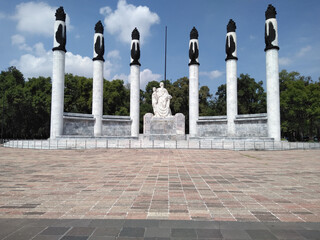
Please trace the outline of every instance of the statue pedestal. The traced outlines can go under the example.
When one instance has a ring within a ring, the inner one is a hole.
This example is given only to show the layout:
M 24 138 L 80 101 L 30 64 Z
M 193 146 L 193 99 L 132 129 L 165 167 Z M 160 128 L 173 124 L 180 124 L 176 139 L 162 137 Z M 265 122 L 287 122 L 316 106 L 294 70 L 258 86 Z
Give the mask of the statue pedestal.
M 175 115 L 170 117 L 162 118 L 154 117 L 153 113 L 148 113 L 144 115 L 144 127 L 143 129 L 144 137 L 150 140 L 185 140 L 185 117 L 182 113 L 178 113 Z

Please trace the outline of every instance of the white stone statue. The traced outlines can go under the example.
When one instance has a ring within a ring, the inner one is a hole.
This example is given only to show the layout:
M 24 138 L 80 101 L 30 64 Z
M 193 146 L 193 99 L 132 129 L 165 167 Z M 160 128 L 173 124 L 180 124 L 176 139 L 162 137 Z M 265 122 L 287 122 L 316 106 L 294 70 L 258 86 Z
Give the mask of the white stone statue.
M 154 116 L 157 117 L 163 118 L 170 117 L 172 116 L 170 106 L 170 100 L 172 97 L 164 87 L 164 83 L 162 82 L 160 82 L 160 88 L 153 88 L 152 101 L 152 105 L 154 113 Z

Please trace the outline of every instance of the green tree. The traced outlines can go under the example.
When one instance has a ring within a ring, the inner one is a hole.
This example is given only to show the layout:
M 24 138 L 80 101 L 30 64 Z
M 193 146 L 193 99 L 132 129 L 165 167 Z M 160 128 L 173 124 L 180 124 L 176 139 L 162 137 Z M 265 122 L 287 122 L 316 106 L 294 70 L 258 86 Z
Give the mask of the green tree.
M 282 70 L 279 75 L 280 85 L 280 92 L 281 90 L 280 98 L 281 120 L 281 126 L 282 134 L 290 140 L 293 141 L 302 141 L 304 137 L 309 135 L 309 137 L 319 134 L 320 104 L 319 100 L 320 94 L 320 87 L 319 82 L 313 82 L 310 77 L 301 76 L 298 72 L 292 72 L 288 73 L 286 70 Z
M 180 78 L 167 87 L 170 95 L 172 95 L 171 105 L 170 106 L 173 114 L 180 113 L 184 114 L 186 118 L 186 130 L 189 120 L 188 114 L 189 112 L 189 79 L 186 77 L 182 77 L 184 78 Z
M 2 71 L 0 75 L 1 102 L 0 108 L 1 116 L 1 127 L 3 130 L 3 138 L 25 138 L 27 133 L 25 126 L 25 118 L 26 114 L 30 114 L 27 110 L 25 99 L 25 95 L 24 86 L 25 82 L 24 78 L 22 74 L 19 70 L 14 67 L 9 67 L 7 71 Z
M 92 78 L 87 78 L 79 76 L 75 76 L 71 74 L 66 74 L 65 77 L 65 81 L 64 110 L 65 112 L 82 113 L 91 114 L 92 112 Z
M 130 93 L 129 89 L 125 86 L 123 80 L 122 80 L 116 79 L 118 80 L 114 80 L 110 81 L 104 80 L 104 84 L 103 105 L 103 111 L 105 115 L 120 115 L 127 116 L 129 115 L 129 111 L 130 105 L 129 106 L 130 98 Z
M 25 84 L 25 97 L 26 105 L 29 114 L 26 115 L 26 125 L 24 126 L 27 130 L 27 134 L 26 134 L 28 138 L 48 138 L 50 134 L 50 120 L 51 98 L 51 78 L 39 77 L 37 78 L 30 78 Z
M 240 78 L 237 78 L 238 108 L 238 114 L 245 114 L 266 113 L 266 94 L 263 88 L 263 81 L 256 82 L 254 78 L 252 78 L 247 74 L 240 74 Z M 226 84 L 218 86 L 218 90 L 216 93 L 217 98 L 216 99 L 216 111 L 218 115 L 226 115 Z
M 226 115 L 226 84 L 223 84 L 219 86 L 217 91 L 215 95 L 216 95 L 215 101 L 215 105 L 216 115 L 220 115 L 222 116 Z
M 240 74 L 240 78 L 238 78 L 238 85 L 237 83 L 238 91 L 238 113 L 241 114 L 246 114 L 265 113 L 266 111 L 266 93 L 264 92 L 263 85 L 262 87 L 263 83 L 262 81 L 256 82 L 254 78 L 249 78 L 251 77 L 247 74 Z
M 199 115 L 202 116 L 211 116 L 215 115 L 214 103 L 212 99 L 212 94 L 210 94 L 210 88 L 209 90 L 208 86 L 201 86 L 200 90 L 199 91 Z

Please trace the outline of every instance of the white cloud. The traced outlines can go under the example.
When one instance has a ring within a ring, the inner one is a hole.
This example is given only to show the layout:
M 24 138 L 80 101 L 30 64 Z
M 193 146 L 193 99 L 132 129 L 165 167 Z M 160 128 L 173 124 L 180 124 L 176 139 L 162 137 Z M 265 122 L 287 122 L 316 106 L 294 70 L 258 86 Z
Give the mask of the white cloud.
M 52 75 L 52 51 L 48 51 L 45 55 L 39 56 L 34 55 L 36 54 L 25 54 L 21 56 L 19 60 L 14 60 L 10 62 L 10 64 L 17 67 L 23 74 L 26 78 L 36 77 L 41 76 L 48 77 Z
M 301 48 L 299 52 L 297 54 L 298 57 L 302 57 L 307 53 L 310 51 L 311 51 L 312 47 L 308 45 L 308 46 Z
M 55 14 L 57 7 L 53 7 L 44 2 L 34 2 L 30 1 L 32 2 L 21 3 L 16 6 L 16 12 L 12 19 L 17 20 L 17 30 L 23 32 L 45 36 L 53 36 L 53 27 L 55 19 Z M 67 14 L 66 21 L 67 27 L 71 30 L 70 21 Z
M 45 50 L 43 43 L 40 42 L 31 47 L 26 44 L 23 36 L 18 35 L 12 38 L 12 42 L 20 46 L 25 46 L 25 48 L 29 50 L 30 53 L 22 55 L 18 60 L 16 59 L 10 62 L 10 65 L 16 66 L 24 75 L 27 78 L 42 76 L 48 77 L 52 77 L 52 64 L 53 66 L 52 57 L 52 50 Z M 70 73 L 81 76 L 92 78 L 93 72 L 93 68 L 92 59 L 86 56 L 82 56 L 71 52 L 67 52 L 65 59 L 65 69 L 66 73 Z M 119 69 L 119 64 L 116 60 L 120 58 L 118 50 L 113 50 L 107 54 L 107 58 L 104 64 L 104 76 L 106 79 L 110 79 L 112 73 L 113 73 Z
M 11 38 L 12 45 L 19 45 L 25 43 L 25 39 L 24 36 L 17 34 L 15 36 L 14 34 Z
M 312 48 L 309 44 L 308 46 L 302 47 L 297 53 L 290 57 L 283 57 L 279 58 L 279 65 L 283 66 L 287 66 L 291 65 L 296 62 L 299 61 L 303 61 L 307 53 L 308 54 L 312 49 Z
M 128 75 L 122 73 L 120 74 L 113 75 L 115 76 L 112 78 L 112 80 L 119 79 L 124 81 L 124 83 L 128 83 L 129 82 L 129 78 Z
M 140 71 L 140 87 L 141 89 L 145 89 L 145 85 L 146 86 L 148 82 L 152 81 L 156 80 L 154 81 L 159 81 L 161 80 L 161 76 L 160 74 L 152 73 L 152 71 L 148 69 L 144 69 L 141 73 Z
M 100 12 L 99 10 L 100 14 L 105 15 L 111 14 L 112 10 L 110 7 L 107 6 L 105 7 L 100 8 Z
M 116 35 L 122 42 L 127 43 L 131 43 L 131 33 L 136 26 L 140 33 L 140 39 L 142 43 L 150 34 L 150 27 L 155 24 L 159 24 L 160 20 L 159 16 L 155 13 L 151 12 L 147 6 L 135 6 L 131 4 L 127 4 L 126 0 L 119 0 L 117 5 L 117 9 L 113 11 L 108 7 L 101 8 L 100 11 L 101 14 L 105 15 L 104 24 L 105 22 L 105 30 L 112 35 Z
M 67 52 L 66 55 L 66 65 L 65 67 L 66 73 L 71 73 L 76 75 L 88 77 L 92 77 L 92 69 L 93 71 L 92 59 L 88 57 L 83 57 L 77 54 L 74 54 L 70 52 Z
M 52 64 L 53 66 L 52 57 L 52 50 L 45 51 L 42 43 L 39 43 L 34 46 L 32 54 L 25 54 L 20 57 L 20 59 L 11 61 L 10 64 L 15 66 L 23 73 L 26 78 L 42 76 L 48 77 L 52 77 Z M 65 59 L 65 69 L 66 73 L 72 73 L 72 74 L 91 78 L 93 69 L 92 63 L 92 59 L 88 57 L 84 57 L 74 53 L 68 52 L 67 51 Z M 108 73 L 108 69 L 105 69 L 105 72 Z M 105 63 L 105 67 L 107 66 Z
M 292 63 L 292 59 L 286 57 L 283 57 L 279 58 L 279 65 L 284 66 L 288 66 Z
M 159 81 L 161 80 L 161 76 L 160 74 L 152 73 L 153 72 L 149 69 L 144 69 L 144 70 L 140 72 L 140 89 L 144 90 L 149 81 Z M 130 78 L 130 74 L 129 76 L 123 73 L 119 74 L 117 74 L 111 79 L 119 79 L 124 80 L 124 83 L 129 83 L 131 82 Z
M 205 76 L 212 80 L 216 78 L 218 78 L 223 75 L 223 72 L 222 72 L 218 70 L 214 70 L 210 72 L 200 72 L 200 75 Z
M 120 60 L 121 58 L 120 54 L 118 50 L 113 50 L 107 53 L 107 58 L 109 59 L 113 59 Z
M 44 47 L 43 43 L 39 42 L 40 43 L 35 44 L 33 48 L 34 48 L 34 51 L 37 56 L 41 56 L 46 55 L 46 51 Z
M 18 34 L 11 36 L 11 44 L 14 46 L 19 46 L 17 47 L 21 50 L 30 51 L 33 49 L 27 45 L 25 41 L 25 37 L 19 34 Z
M 140 89 L 145 89 L 146 86 L 148 82 L 153 81 L 159 81 L 161 80 L 161 76 L 160 74 L 152 73 L 153 72 L 149 69 L 144 69 L 144 70 L 140 72 Z M 128 81 L 129 83 L 131 82 L 130 78 L 130 74 L 128 77 Z

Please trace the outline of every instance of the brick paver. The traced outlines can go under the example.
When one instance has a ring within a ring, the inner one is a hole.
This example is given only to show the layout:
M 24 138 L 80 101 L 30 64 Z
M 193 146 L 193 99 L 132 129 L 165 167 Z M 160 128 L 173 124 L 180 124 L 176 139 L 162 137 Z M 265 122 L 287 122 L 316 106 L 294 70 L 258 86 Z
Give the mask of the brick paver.
M 252 222 L 320 222 L 320 150 L 301 151 L 240 152 L 217 150 L 119 149 L 83 150 L 39 150 L 0 148 L 0 218 L 87 219 L 158 219 L 181 220 L 206 220 Z M 91 229 L 79 229 L 77 234 L 88 234 Z M 174 234 L 180 235 L 178 229 Z M 249 232 L 250 236 L 257 232 Z

